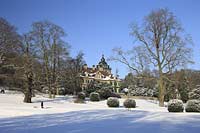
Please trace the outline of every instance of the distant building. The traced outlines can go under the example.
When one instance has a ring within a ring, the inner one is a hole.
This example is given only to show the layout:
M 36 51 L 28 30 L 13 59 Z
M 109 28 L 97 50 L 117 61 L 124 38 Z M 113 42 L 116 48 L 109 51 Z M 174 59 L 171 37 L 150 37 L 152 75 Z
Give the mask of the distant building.
M 81 77 L 83 80 L 82 87 L 83 91 L 87 87 L 90 82 L 95 81 L 111 84 L 113 87 L 113 91 L 118 92 L 119 92 L 119 86 L 120 88 L 119 83 L 122 81 L 116 76 L 115 76 L 111 73 L 111 69 L 109 65 L 107 63 L 104 57 L 104 55 L 102 55 L 102 57 L 100 61 L 97 66 L 93 65 L 91 68 L 87 66 L 87 64 L 84 65 L 82 71 Z

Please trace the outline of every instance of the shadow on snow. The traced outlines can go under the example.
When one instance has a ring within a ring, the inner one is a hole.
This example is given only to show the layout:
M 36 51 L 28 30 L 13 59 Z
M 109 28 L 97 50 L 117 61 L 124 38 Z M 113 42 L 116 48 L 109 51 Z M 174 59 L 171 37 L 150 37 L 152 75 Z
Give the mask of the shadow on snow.
M 181 132 L 195 133 L 199 132 L 200 128 L 200 115 L 187 115 L 187 117 L 180 115 L 176 113 L 157 113 L 141 111 L 131 110 L 132 111 L 124 110 L 119 110 L 112 109 L 108 110 L 84 111 L 77 111 L 65 113 L 55 114 L 36 115 L 28 116 L 21 117 L 7 118 L 0 119 L 0 133 L 42 133 L 46 132 L 51 133 L 61 132 L 66 133 L 113 133 L 111 132 L 120 133 L 147 133 L 145 132 L 152 133 L 165 133 L 172 132 L 177 133 Z

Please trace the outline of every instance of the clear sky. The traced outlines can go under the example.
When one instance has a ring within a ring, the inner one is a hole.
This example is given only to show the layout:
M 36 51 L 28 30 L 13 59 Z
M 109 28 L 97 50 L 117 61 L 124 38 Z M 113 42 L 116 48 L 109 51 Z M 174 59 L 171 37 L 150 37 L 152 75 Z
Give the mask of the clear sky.
M 111 55 L 112 48 L 120 46 L 125 49 L 130 49 L 133 45 L 133 38 L 129 35 L 130 31 L 130 26 L 131 22 L 140 23 L 144 16 L 148 15 L 148 13 L 154 9 L 163 8 L 167 8 L 175 14 L 187 33 L 188 33 L 192 36 L 194 44 L 193 59 L 196 63 L 194 65 L 190 65 L 189 68 L 198 69 L 200 68 L 200 44 L 199 46 L 200 38 L 200 0 L 0 0 L 0 16 L 3 17 L 18 28 L 19 33 L 27 32 L 30 28 L 32 22 L 43 20 L 48 20 L 64 28 L 65 32 L 69 35 L 65 39 L 71 46 L 71 55 L 75 56 L 79 50 L 85 52 L 85 60 L 89 66 L 96 65 L 100 59 L 102 54 L 104 54 L 106 58 Z M 116 67 L 119 71 L 120 77 L 124 77 L 128 71 L 127 67 L 118 63 L 110 62 L 109 63 L 115 74 Z

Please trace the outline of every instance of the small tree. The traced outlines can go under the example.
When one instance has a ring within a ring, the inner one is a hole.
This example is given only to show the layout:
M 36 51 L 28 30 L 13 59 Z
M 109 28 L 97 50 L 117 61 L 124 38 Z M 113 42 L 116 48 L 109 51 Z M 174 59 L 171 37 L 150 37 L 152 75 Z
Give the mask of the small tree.
M 79 92 L 82 91 L 81 84 L 82 83 L 82 79 L 80 77 L 81 71 L 82 73 L 82 68 L 85 63 L 84 58 L 83 59 L 84 54 L 81 52 L 79 52 L 77 56 L 74 58 L 72 58 L 68 59 L 66 69 L 65 67 L 65 72 L 63 73 L 67 74 L 65 76 L 66 81 L 65 82 L 69 85 L 65 85 L 70 88 L 73 92 L 74 96 L 75 95 Z

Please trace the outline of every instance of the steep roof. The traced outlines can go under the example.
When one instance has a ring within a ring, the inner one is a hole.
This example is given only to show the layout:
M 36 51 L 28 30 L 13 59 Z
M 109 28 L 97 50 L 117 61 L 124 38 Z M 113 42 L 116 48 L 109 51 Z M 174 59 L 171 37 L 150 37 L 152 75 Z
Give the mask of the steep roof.
M 95 73 L 96 74 L 98 72 L 105 76 L 107 76 L 112 75 L 106 71 L 100 71 L 96 69 L 90 68 L 86 68 L 88 69 L 83 69 L 82 73 L 83 71 L 83 73 L 86 72 L 90 74 Z
M 104 55 L 102 55 L 102 57 L 99 63 L 97 64 L 100 66 L 104 68 L 104 69 L 108 69 L 111 70 L 110 66 L 108 65 L 104 57 Z

